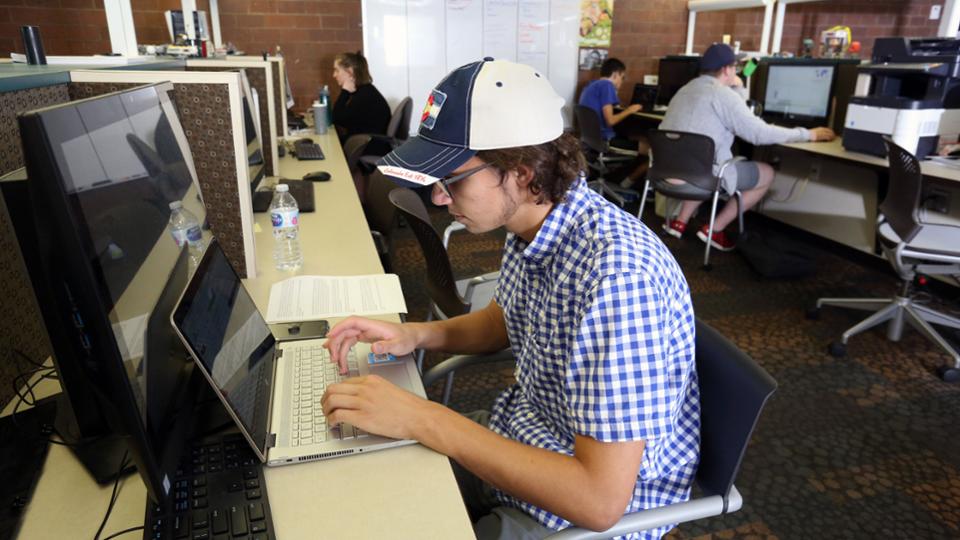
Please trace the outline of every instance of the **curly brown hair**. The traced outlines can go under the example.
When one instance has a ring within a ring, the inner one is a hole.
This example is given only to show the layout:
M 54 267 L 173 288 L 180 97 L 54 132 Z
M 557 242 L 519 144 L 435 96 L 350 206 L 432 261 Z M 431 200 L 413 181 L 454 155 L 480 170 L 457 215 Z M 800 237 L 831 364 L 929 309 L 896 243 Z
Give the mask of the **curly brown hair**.
M 585 160 L 581 151 L 579 140 L 568 132 L 555 139 L 538 145 L 479 151 L 475 156 L 497 168 L 503 177 L 508 172 L 522 165 L 530 168 L 533 172 L 534 177 L 528 188 L 533 195 L 537 196 L 537 203 L 541 204 L 548 201 L 555 204 L 561 202 L 569 189 L 585 166 Z

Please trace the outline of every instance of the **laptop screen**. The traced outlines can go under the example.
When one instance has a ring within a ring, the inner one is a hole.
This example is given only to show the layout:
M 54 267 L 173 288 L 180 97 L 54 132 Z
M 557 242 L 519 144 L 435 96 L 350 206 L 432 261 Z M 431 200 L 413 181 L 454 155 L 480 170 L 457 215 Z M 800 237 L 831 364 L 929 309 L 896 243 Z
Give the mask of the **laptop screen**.
M 262 452 L 266 453 L 267 430 L 270 416 L 270 394 L 274 369 L 275 339 L 218 243 L 214 241 L 207 250 L 173 315 L 174 323 L 220 394 L 233 411 L 245 431 Z

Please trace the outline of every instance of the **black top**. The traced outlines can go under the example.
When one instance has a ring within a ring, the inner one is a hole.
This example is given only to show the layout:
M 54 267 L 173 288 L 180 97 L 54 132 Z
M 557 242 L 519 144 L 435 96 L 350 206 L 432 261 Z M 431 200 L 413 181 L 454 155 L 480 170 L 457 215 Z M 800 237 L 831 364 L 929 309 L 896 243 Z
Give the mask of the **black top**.
M 342 90 L 333 106 L 332 115 L 333 123 L 337 128 L 341 142 L 356 134 L 379 134 L 384 135 L 391 116 L 391 112 L 388 104 L 380 92 L 371 84 L 359 85 L 353 93 Z

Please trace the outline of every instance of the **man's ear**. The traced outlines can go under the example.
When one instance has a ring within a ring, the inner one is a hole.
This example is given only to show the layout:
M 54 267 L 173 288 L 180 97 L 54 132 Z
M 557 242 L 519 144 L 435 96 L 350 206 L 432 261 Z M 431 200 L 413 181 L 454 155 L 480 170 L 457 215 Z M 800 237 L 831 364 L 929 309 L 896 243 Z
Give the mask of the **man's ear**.
M 520 188 L 527 188 L 533 180 L 535 175 L 533 169 L 526 165 L 521 164 L 516 167 L 516 180 Z

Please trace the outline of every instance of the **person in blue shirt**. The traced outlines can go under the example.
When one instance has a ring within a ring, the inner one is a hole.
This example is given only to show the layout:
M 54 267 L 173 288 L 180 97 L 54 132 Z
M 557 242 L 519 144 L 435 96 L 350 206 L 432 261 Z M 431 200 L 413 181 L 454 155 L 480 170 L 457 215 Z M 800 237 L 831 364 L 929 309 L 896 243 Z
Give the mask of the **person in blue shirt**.
M 450 457 L 478 538 L 539 538 L 572 524 L 595 530 L 606 530 L 624 514 L 688 499 L 699 456 L 700 391 L 694 361 L 694 312 L 684 275 L 667 248 L 646 226 L 587 187 L 582 177 L 583 160 L 577 139 L 563 131 L 562 100 L 543 75 L 527 65 L 489 59 L 455 69 L 430 94 L 417 135 L 379 161 L 379 169 L 388 177 L 411 184 L 432 186 L 432 199 L 474 234 L 504 227 L 508 232 L 497 290 L 490 304 L 469 314 L 445 320 L 400 324 L 350 316 L 328 333 L 329 355 L 345 374 L 347 352 L 358 341 L 370 342 L 374 353 L 408 354 L 418 348 L 465 354 L 482 354 L 511 348 L 516 361 L 516 382 L 502 393 L 489 411 L 465 416 L 399 388 L 374 374 L 329 385 L 321 403 L 329 425 L 345 421 L 367 432 L 418 442 Z M 633 538 L 659 538 L 669 526 L 629 536 Z
M 613 127 L 633 114 L 642 110 L 642 106 L 638 104 L 631 104 L 616 113 L 613 109 L 621 103 L 617 93 L 623 83 L 626 72 L 626 65 L 618 59 L 610 57 L 601 64 L 601 78 L 595 80 L 590 83 L 582 90 L 578 103 L 592 109 L 599 115 L 601 126 L 601 134 L 608 142 L 610 146 L 640 153 L 636 166 L 627 178 L 620 184 L 624 187 L 632 187 L 641 179 L 647 170 L 646 161 L 648 146 L 644 141 L 636 141 L 616 136 Z

